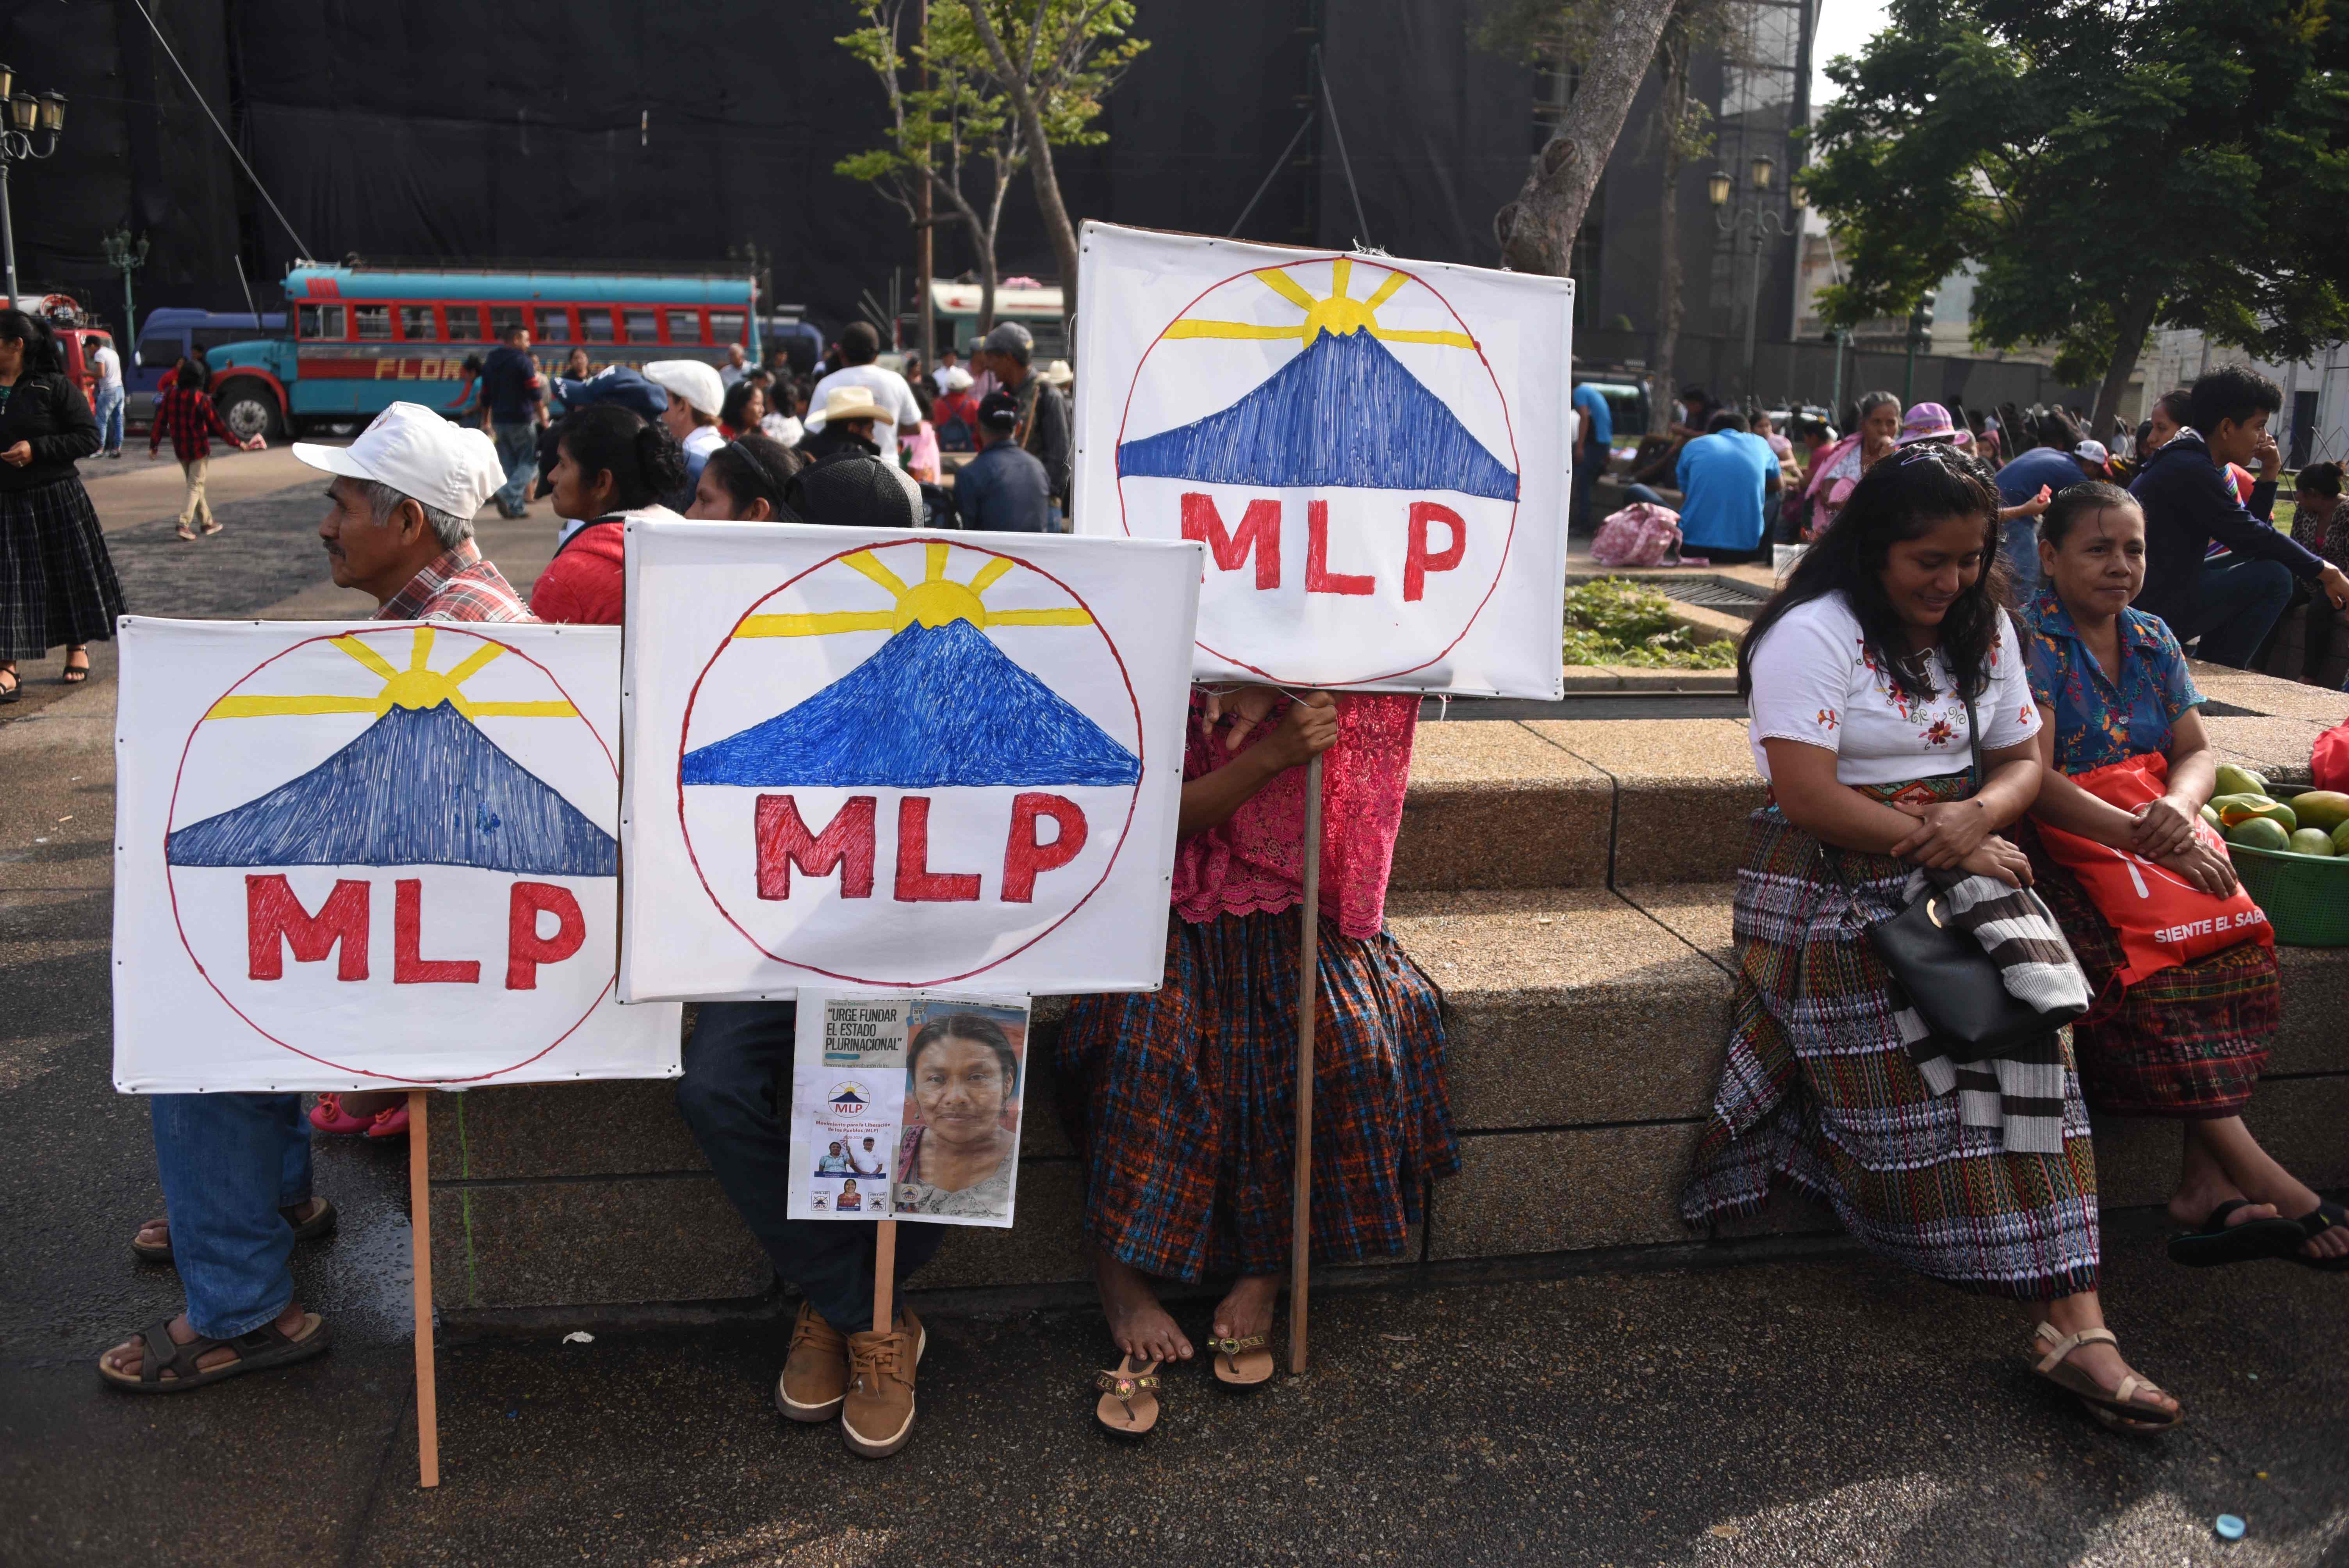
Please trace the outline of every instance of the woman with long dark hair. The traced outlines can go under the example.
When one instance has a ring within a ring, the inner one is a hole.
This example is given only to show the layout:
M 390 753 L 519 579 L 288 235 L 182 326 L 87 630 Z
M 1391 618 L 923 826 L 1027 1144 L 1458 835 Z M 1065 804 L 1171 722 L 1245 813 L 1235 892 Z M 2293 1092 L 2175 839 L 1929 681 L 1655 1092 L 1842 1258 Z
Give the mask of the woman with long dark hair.
M 109 639 L 124 603 L 96 515 L 75 464 L 98 450 L 101 441 L 94 415 L 81 392 L 66 377 L 61 352 L 47 324 L 20 309 L 0 309 L 0 704 L 17 700 L 21 688 L 17 660 L 44 657 L 52 646 L 66 646 L 65 682 L 77 685 L 89 676 L 88 642 Z
M 1924 443 L 1875 463 L 1756 620 L 1740 649 L 1739 686 L 1750 702 L 1752 751 L 1771 795 L 1753 818 L 1733 905 L 1737 975 L 1726 1064 L 1681 1210 L 1691 1225 L 1760 1210 L 1775 1186 L 1789 1186 L 1829 1205 L 1849 1231 L 1879 1254 L 1960 1288 L 2030 1304 L 2036 1367 L 2113 1427 L 2156 1431 L 2178 1423 L 2178 1405 L 2127 1367 L 2102 1320 L 2095 1168 L 2079 1082 L 2064 1034 L 2034 1041 L 2037 1055 L 1996 1058 L 1997 1089 L 1982 1096 L 1923 1028 L 1866 930 L 1906 907 L 1913 872 L 1962 872 L 2022 889 L 2032 878 L 2025 855 L 2001 835 L 2029 810 L 2039 789 L 2038 716 L 2004 597 L 1997 549 L 1998 495 L 1985 464 L 1951 447 Z M 1971 766 L 1977 725 L 1982 767 Z
M 632 519 L 677 517 L 659 499 L 684 487 L 686 460 L 676 440 L 660 426 L 616 403 L 595 403 L 565 417 L 556 443 L 557 458 L 552 475 L 552 498 L 558 515 L 567 521 L 555 556 L 533 585 L 531 608 L 541 620 L 561 623 L 617 624 L 622 621 L 625 525 Z
M 712 454 L 705 465 L 686 516 L 692 519 L 793 522 L 803 521 L 786 497 L 803 462 L 798 453 L 765 435 L 754 432 L 740 437 Z

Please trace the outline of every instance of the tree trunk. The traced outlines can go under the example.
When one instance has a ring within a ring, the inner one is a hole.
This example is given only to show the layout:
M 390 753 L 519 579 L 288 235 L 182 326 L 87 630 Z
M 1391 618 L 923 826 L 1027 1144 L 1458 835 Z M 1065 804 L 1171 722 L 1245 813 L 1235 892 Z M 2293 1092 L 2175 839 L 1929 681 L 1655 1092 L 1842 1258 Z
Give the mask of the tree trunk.
M 964 0 L 992 65 L 1014 101 L 1030 150 L 1031 173 L 1038 202 L 1061 273 L 1064 320 L 1074 316 L 1077 307 L 1079 253 L 1075 234 L 1060 191 L 1051 155 L 1028 71 L 1015 68 L 985 9 L 985 0 Z M 1043 9 L 1040 6 L 1034 26 L 1040 31 Z M 1034 54 L 1034 36 L 1031 33 L 1030 71 Z
M 1517 199 L 1495 213 L 1495 228 L 1505 265 L 1519 271 L 1565 276 L 1577 235 L 1597 182 L 1616 143 L 1638 88 L 1648 69 L 1674 0 L 1619 0 L 1609 17 L 1604 34 L 1582 67 L 1579 87 L 1555 132 L 1534 160 Z
M 2101 441 L 2106 438 L 2161 298 L 2158 285 L 2149 283 L 2125 297 L 2119 309 L 2114 354 L 2102 384 L 2091 418 L 2090 436 Z
M 1659 210 L 1660 270 L 1656 335 L 1651 380 L 1652 387 L 1648 434 L 1662 436 L 1671 423 L 1676 384 L 1674 363 L 1684 309 L 1682 259 L 1678 245 L 1677 186 L 1684 163 L 1682 133 L 1689 88 L 1690 52 L 1685 36 L 1660 50 L 1663 69 L 1658 111 L 1664 131 L 1661 191 Z

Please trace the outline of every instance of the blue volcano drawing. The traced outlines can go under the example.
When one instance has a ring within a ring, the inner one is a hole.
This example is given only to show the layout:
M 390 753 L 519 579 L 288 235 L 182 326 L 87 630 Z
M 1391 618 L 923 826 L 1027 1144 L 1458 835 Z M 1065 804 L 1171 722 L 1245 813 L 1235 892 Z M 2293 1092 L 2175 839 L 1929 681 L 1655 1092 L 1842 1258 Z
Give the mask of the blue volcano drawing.
M 1276 373 L 1227 408 L 1187 425 L 1120 445 L 1121 477 L 1158 477 L 1263 487 L 1343 487 L 1413 490 L 1452 490 L 1477 497 L 1515 500 L 1517 477 L 1481 445 L 1445 405 L 1366 329 L 1341 335 L 1324 332 Z
M 616 842 L 549 786 L 507 756 L 449 702 L 419 709 L 393 707 L 355 739 L 313 769 L 242 806 L 179 830 L 168 838 L 169 862 L 179 866 L 451 865 L 542 875 L 615 876 L 617 870 Z
M 916 622 L 897 632 L 871 657 L 802 703 L 766 721 L 685 754 L 680 776 L 686 784 L 921 789 L 1000 786 L 1133 785 L 1140 780 L 1140 760 L 1089 718 L 1002 653 L 977 625 L 957 618 L 932 629 Z

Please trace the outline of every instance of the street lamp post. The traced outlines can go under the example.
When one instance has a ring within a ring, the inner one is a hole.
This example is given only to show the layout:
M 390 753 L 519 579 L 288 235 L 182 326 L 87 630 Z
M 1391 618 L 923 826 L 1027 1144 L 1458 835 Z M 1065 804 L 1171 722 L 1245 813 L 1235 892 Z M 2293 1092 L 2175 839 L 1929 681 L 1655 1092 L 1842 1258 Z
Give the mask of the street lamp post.
M 7 304 L 13 308 L 19 291 L 8 192 L 9 168 L 13 162 L 52 156 L 56 152 L 64 123 L 66 98 L 55 90 L 36 97 L 29 91 L 15 91 L 13 68 L 0 64 L 0 98 L 5 98 L 8 124 L 0 129 L 0 266 L 5 266 L 5 283 Z M 36 147 L 33 139 L 36 130 L 46 138 L 46 145 Z
M 1764 246 L 1768 236 L 1789 237 L 1799 231 L 1799 220 L 1791 220 L 1778 211 L 1773 190 L 1776 163 L 1766 154 L 1757 154 L 1749 160 L 1748 172 L 1754 201 L 1731 205 L 1736 181 L 1727 170 L 1716 170 L 1708 179 L 1708 191 L 1717 231 L 1733 239 L 1741 231 L 1750 231 L 1752 256 L 1743 353 L 1744 390 L 1749 398 L 1755 396 L 1755 342 Z M 1799 212 L 1802 199 L 1798 189 L 1789 191 L 1789 206 Z
M 123 331 L 136 354 L 137 329 L 131 275 L 142 266 L 149 252 L 149 239 L 143 235 L 134 238 L 128 226 L 103 237 L 102 247 L 108 267 L 120 272 L 123 277 L 125 298 Z

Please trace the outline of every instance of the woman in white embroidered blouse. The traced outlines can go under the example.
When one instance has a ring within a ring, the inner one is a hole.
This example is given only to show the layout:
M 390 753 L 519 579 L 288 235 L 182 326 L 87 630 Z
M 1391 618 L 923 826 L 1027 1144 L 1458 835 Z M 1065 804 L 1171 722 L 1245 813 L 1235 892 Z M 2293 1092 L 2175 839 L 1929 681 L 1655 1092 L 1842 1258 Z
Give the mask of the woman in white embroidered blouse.
M 1966 1125 L 1954 1094 L 1936 1095 L 1927 1085 L 1899 1029 L 1894 983 L 1864 929 L 1900 910 L 1914 869 L 1961 870 L 2027 886 L 2030 862 L 2002 833 L 2030 809 L 2039 786 L 2038 710 L 2032 698 L 1997 556 L 1999 500 L 1987 466 L 1954 448 L 1920 444 L 1871 468 L 1755 622 L 1740 652 L 1755 766 L 1771 786 L 1771 802 L 1754 815 L 1734 903 L 1738 971 L 1727 1063 L 1681 1209 L 1692 1225 L 1759 1209 L 1781 1183 L 1829 1204 L 1853 1233 L 1882 1255 L 1963 1289 L 2023 1300 L 2033 1312 L 2036 1367 L 2114 1428 L 2158 1431 L 2179 1419 L 2178 1403 L 2130 1370 L 2102 1322 L 2095 1171 L 2085 1109 L 2066 1045 L 2060 1154 L 2009 1150 L 2000 1128 Z M 1983 776 L 1973 776 L 1972 731 L 1980 724 Z

